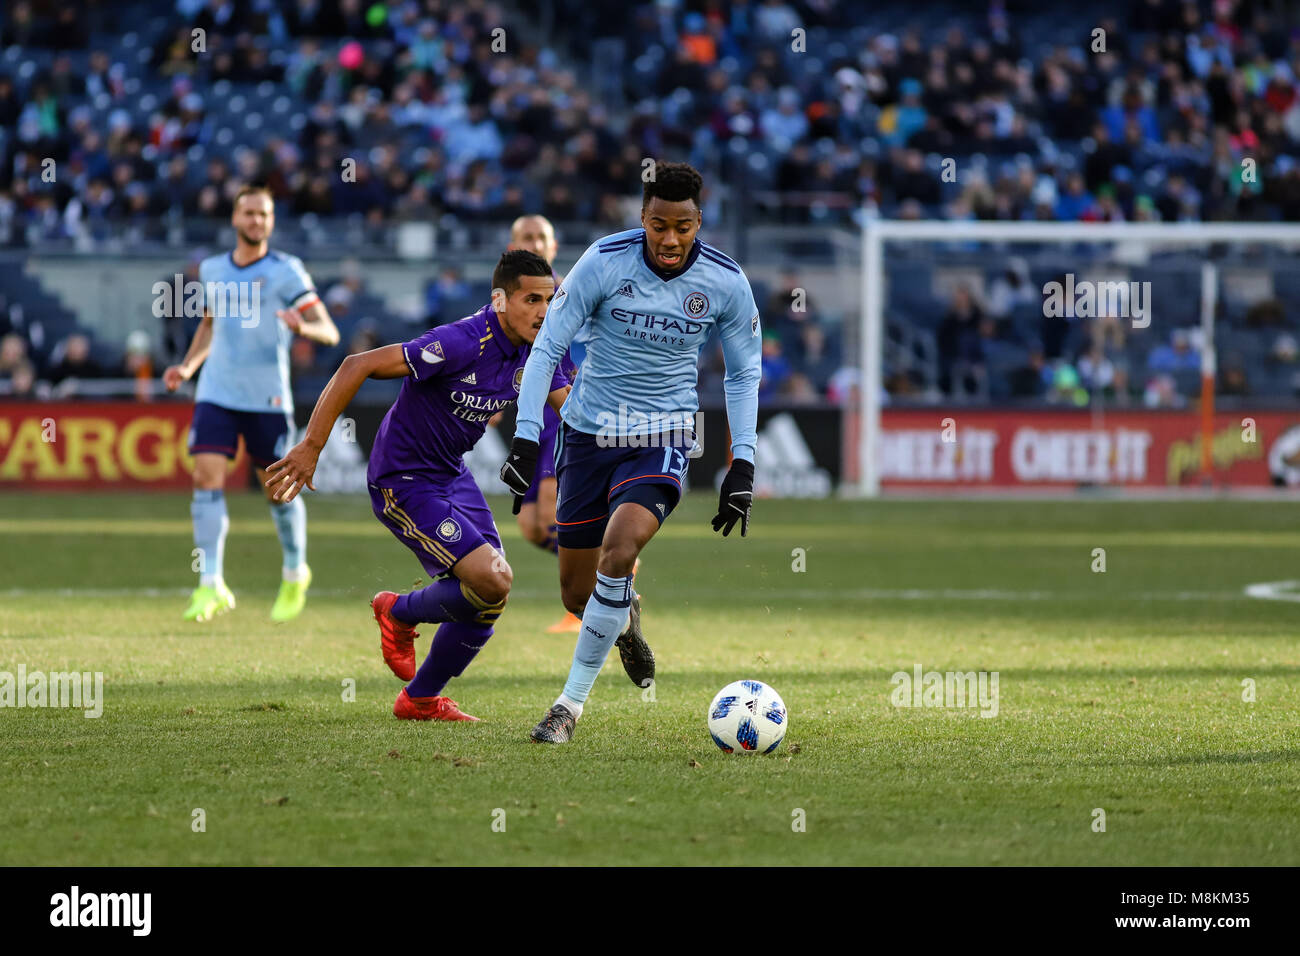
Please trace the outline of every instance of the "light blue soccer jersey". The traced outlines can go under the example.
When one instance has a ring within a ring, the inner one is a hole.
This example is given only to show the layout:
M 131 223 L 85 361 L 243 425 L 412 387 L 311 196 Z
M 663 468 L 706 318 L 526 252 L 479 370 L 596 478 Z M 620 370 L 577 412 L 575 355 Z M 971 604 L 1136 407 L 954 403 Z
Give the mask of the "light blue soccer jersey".
M 299 258 L 272 250 L 263 257 L 243 267 L 236 265 L 231 253 L 210 257 L 200 263 L 199 280 L 203 287 L 205 310 L 213 316 L 213 335 L 209 354 L 200 371 L 196 392 L 196 402 L 209 402 L 232 410 L 260 412 L 293 412 L 289 370 L 289 348 L 293 334 L 276 314 L 277 310 L 304 306 L 317 295 L 312 281 Z
M 576 383 L 560 413 L 571 428 L 593 435 L 648 435 L 662 430 L 655 422 L 690 420 L 697 410 L 698 357 L 715 326 L 719 330 L 727 371 L 724 387 L 734 457 L 753 461 L 756 436 L 757 392 L 761 374 L 761 332 L 758 312 L 747 277 L 734 261 L 696 238 L 682 269 L 666 274 L 649 263 L 642 228 L 607 236 L 589 247 L 557 291 L 526 364 L 520 391 L 516 435 L 538 441 L 545 402 L 555 366 L 575 338 L 586 346 Z

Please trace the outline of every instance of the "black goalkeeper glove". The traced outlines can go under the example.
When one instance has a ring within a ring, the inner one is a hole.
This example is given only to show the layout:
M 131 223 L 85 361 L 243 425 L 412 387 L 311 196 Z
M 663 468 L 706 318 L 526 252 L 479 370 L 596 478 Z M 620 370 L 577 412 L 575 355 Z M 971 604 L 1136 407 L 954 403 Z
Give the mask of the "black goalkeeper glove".
M 515 437 L 512 441 L 509 454 L 500 471 L 500 478 L 514 494 L 513 513 L 519 514 L 523 501 L 523 497 L 531 486 L 536 470 L 539 447 L 537 442 Z
M 714 531 L 722 530 L 724 537 L 728 535 L 737 522 L 741 523 L 741 536 L 746 536 L 753 497 L 754 467 L 753 463 L 740 459 L 734 459 L 725 477 L 721 488 L 718 514 L 712 520 L 712 527 Z

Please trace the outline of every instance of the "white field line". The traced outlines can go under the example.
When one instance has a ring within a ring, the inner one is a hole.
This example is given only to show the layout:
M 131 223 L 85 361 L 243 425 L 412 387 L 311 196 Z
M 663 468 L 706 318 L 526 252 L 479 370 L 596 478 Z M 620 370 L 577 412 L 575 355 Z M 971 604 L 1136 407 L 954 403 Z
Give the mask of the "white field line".
M 1090 591 L 1011 590 L 999 589 L 811 589 L 771 588 L 752 594 L 753 599 L 826 601 L 830 600 L 979 601 L 1156 601 L 1237 600 L 1247 598 L 1270 598 L 1280 600 L 1300 601 L 1300 593 L 1275 594 L 1277 588 L 1300 586 L 1300 581 L 1250 585 L 1241 591 L 1200 591 L 1192 590 L 1136 592 L 1115 594 Z M 65 588 L 0 588 L 0 598 L 53 597 L 81 598 L 114 597 L 182 597 L 190 594 L 191 588 Z M 369 589 L 329 589 L 313 588 L 309 593 L 316 596 L 369 598 Z M 516 588 L 511 597 L 526 599 L 558 598 L 558 589 Z M 669 593 L 674 598 L 716 595 L 716 589 L 673 587 Z M 275 588 L 238 588 L 236 594 L 274 594 Z
M 1254 598 L 1295 602 L 1300 602 L 1300 581 L 1289 581 L 1267 582 L 1248 585 L 1245 589 L 1245 595 Z

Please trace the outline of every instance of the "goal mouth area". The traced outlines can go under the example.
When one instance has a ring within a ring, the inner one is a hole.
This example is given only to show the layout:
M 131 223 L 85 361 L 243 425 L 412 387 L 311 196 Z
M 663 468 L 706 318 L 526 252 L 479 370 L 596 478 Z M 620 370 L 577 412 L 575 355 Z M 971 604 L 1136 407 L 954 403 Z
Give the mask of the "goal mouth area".
M 858 358 L 862 384 L 847 412 L 844 495 L 854 497 L 905 494 L 1103 493 L 1250 490 L 1300 484 L 1300 467 L 1278 464 L 1275 444 L 1293 424 L 1286 414 L 1300 407 L 1300 366 L 1272 349 L 1292 350 L 1285 311 L 1300 298 L 1300 225 L 1273 223 L 1144 223 L 904 221 L 865 218 L 862 226 Z M 959 367 L 961 389 L 953 388 L 952 342 L 940 343 L 940 326 L 964 286 L 993 330 L 981 338 L 983 368 Z M 1048 430 L 1091 434 L 1093 447 L 1081 452 L 1057 434 L 1055 455 L 1071 459 L 1065 465 L 1016 468 L 1010 445 L 1029 441 L 1016 431 L 1014 419 L 1056 412 Z M 1149 431 L 1146 467 L 1099 468 L 1095 458 L 1116 455 L 1117 434 L 1135 429 Z M 1012 394 L 1004 378 L 1010 369 L 1029 382 L 1032 352 L 1043 352 L 1051 400 Z M 990 464 L 955 469 L 943 456 L 962 458 L 963 428 L 995 431 L 980 438 L 997 446 Z M 1007 284 L 1013 264 L 1025 277 L 1008 308 Z M 1067 332 L 1064 361 L 1049 334 L 1055 322 Z M 908 463 L 908 454 L 938 460 L 931 470 Z M 914 433 L 908 440 L 890 438 L 899 429 Z M 933 448 L 913 448 L 918 439 L 932 440 Z M 1252 435 L 1241 420 L 1255 419 Z M 1245 437 L 1233 442 L 1234 425 Z

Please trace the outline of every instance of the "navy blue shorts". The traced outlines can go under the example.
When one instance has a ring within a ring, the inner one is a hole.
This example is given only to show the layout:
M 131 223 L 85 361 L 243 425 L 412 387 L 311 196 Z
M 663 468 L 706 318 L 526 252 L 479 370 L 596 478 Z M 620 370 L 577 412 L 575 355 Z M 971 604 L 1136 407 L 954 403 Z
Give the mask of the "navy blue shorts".
M 602 447 L 594 435 L 578 432 L 561 422 L 557 439 L 557 536 L 560 547 L 576 549 L 600 547 L 610 514 L 625 500 L 636 501 L 646 506 L 662 524 L 680 500 L 683 476 L 692 444 L 643 447 Z
M 294 432 L 291 416 L 286 412 L 254 412 L 234 410 L 208 402 L 200 402 L 195 405 L 189 436 L 188 450 L 191 455 L 198 453 L 218 453 L 232 459 L 237 455 L 238 439 L 242 434 L 250 459 L 259 467 L 264 468 L 281 458 L 291 448 Z

